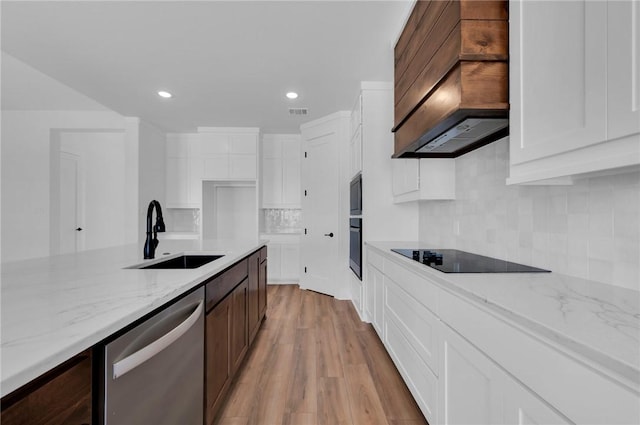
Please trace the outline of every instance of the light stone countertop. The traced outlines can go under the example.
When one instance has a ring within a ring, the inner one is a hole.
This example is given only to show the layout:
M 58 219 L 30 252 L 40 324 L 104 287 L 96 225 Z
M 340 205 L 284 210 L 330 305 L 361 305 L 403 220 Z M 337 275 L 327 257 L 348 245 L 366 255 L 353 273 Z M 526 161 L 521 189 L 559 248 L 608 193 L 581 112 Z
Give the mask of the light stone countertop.
M 482 305 L 553 343 L 559 344 L 570 352 L 577 354 L 587 362 L 606 369 L 635 390 L 640 392 L 640 292 L 624 288 L 555 273 L 444 273 L 390 251 L 397 248 L 416 249 L 434 248 L 427 243 L 413 242 L 366 242 L 367 246 L 374 249 L 385 256 L 447 289 Z
M 156 260 L 142 260 L 142 245 L 137 244 L 83 252 L 72 255 L 62 255 L 2 264 L 0 295 L 0 348 L 1 364 L 0 396 L 4 396 L 68 359 L 92 346 L 148 313 L 186 292 L 267 243 L 263 240 L 241 241 L 207 240 L 161 240 L 156 251 Z M 223 257 L 197 269 L 183 270 L 158 270 L 124 269 L 130 266 L 146 262 L 150 264 L 181 253 L 225 255 Z

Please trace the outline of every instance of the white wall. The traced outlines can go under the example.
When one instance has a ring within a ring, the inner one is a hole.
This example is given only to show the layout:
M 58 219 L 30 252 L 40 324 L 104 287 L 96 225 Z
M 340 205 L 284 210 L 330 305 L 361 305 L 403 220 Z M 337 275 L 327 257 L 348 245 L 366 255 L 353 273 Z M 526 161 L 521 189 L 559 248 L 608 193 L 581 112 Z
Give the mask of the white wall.
M 79 131 L 89 132 L 104 131 L 124 131 L 125 143 L 125 169 L 121 170 L 127 182 L 126 189 L 122 194 L 126 210 L 130 212 L 125 219 L 123 230 L 129 241 L 136 241 L 138 237 L 138 118 L 126 118 L 24 63 L 2 52 L 2 104 L 1 129 L 2 153 L 1 157 L 2 229 L 2 262 L 11 261 L 50 255 L 51 207 L 51 193 L 52 151 L 57 152 L 61 133 Z
M 99 130 L 127 130 L 127 119 L 113 112 L 81 111 L 2 111 L 1 123 L 2 151 L 1 187 L 2 193 L 2 262 L 46 256 L 50 254 L 50 170 L 53 134 L 58 131 L 81 130 L 90 131 Z M 127 140 L 127 150 L 137 150 L 137 141 Z M 137 228 L 136 217 L 127 219 L 136 223 L 127 225 L 127 229 Z M 127 188 L 137 193 L 137 184 Z M 137 161 L 135 173 L 137 176 Z
M 140 240 L 144 240 L 146 225 L 146 212 L 150 201 L 154 199 L 160 202 L 163 209 L 163 214 L 166 214 L 165 201 L 165 195 L 166 183 L 165 179 L 166 161 L 166 135 L 163 131 L 148 123 L 141 121 L 139 128 L 139 205 L 138 235 Z
M 78 225 L 83 228 L 82 235 L 84 239 L 83 249 L 94 249 L 127 244 L 131 239 L 124 230 L 127 214 L 125 198 L 123 194 L 127 191 L 126 173 L 122 173 L 126 168 L 126 156 L 124 132 L 60 132 L 60 151 L 74 154 L 78 156 L 82 165 L 81 172 L 83 184 L 82 197 L 85 208 Z M 56 247 L 52 245 L 52 252 L 56 252 Z M 53 175 L 52 180 L 57 178 Z
M 420 239 L 434 246 L 451 247 L 549 269 L 555 272 L 640 290 L 640 171 L 578 180 L 571 186 L 506 186 L 505 182 L 509 169 L 509 154 L 508 137 L 456 159 L 456 201 L 423 201 L 420 205 Z M 459 225 L 459 235 L 455 236 L 455 229 Z

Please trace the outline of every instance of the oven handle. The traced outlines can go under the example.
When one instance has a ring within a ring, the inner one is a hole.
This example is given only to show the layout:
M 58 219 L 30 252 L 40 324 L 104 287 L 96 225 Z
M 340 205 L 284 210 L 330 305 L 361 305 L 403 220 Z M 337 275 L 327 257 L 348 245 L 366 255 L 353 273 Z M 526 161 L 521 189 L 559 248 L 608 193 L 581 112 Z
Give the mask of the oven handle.
M 113 364 L 113 378 L 114 380 L 122 376 L 158 354 L 184 335 L 190 328 L 194 326 L 202 314 L 204 304 L 204 300 L 200 300 L 196 308 L 192 314 L 180 324 L 164 335 L 153 342 L 121 360 Z

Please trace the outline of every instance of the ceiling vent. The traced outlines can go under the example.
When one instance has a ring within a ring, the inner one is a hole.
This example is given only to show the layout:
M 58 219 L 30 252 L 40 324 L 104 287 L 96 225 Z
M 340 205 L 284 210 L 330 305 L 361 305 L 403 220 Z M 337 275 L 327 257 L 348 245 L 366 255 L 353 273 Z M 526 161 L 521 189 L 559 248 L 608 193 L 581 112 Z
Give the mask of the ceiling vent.
M 289 108 L 289 115 L 296 116 L 303 116 L 308 115 L 308 108 Z

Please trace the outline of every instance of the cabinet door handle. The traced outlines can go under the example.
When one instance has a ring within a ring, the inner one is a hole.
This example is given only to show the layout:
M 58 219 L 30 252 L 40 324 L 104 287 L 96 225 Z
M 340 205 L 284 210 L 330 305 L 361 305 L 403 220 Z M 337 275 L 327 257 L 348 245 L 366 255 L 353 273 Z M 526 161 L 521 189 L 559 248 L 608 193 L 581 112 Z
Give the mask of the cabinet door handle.
M 195 324 L 202 314 L 204 304 L 204 300 L 200 300 L 196 308 L 192 314 L 180 324 L 164 335 L 153 342 L 121 360 L 113 364 L 113 378 L 114 380 L 122 376 L 158 354 L 182 336 Z
M 334 234 L 332 231 L 331 233 L 325 234 L 323 235 L 326 236 L 333 238 Z

